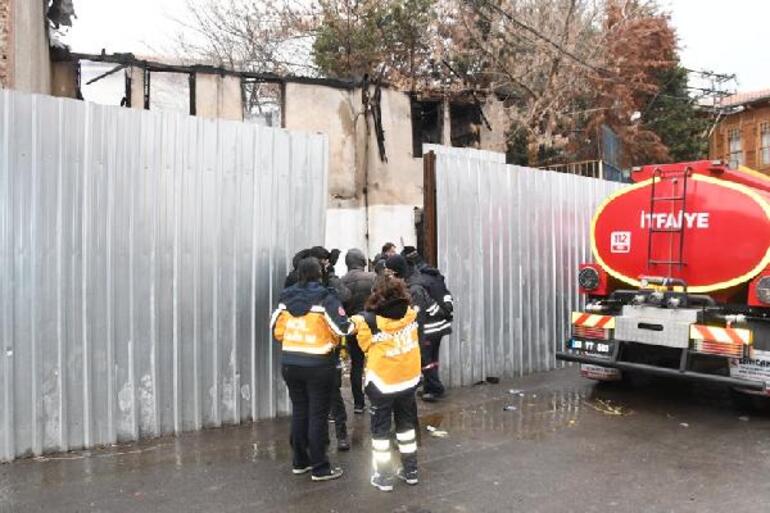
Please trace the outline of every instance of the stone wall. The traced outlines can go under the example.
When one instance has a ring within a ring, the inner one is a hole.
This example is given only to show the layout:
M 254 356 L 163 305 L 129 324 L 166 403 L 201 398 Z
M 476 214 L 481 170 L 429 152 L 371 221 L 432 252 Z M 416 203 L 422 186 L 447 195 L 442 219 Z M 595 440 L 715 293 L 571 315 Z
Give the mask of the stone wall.
M 11 5 L 11 0 L 0 0 L 0 87 L 8 87 L 9 83 L 10 55 L 10 27 Z

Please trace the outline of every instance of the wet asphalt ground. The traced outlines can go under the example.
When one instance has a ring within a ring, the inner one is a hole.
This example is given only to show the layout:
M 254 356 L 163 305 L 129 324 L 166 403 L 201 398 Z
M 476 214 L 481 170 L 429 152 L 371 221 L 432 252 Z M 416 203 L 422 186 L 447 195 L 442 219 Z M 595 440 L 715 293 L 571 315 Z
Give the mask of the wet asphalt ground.
M 421 483 L 413 488 L 399 482 L 394 493 L 382 493 L 369 486 L 368 416 L 351 416 L 352 452 L 330 455 L 347 473 L 338 481 L 312 484 L 308 476 L 291 476 L 287 418 L 100 450 L 19 461 L 0 466 L 0 512 L 45 512 L 359 512 L 429 513 L 454 512 L 770 512 L 770 414 L 737 409 L 731 402 L 726 388 L 656 380 L 637 383 L 634 387 L 598 385 L 579 377 L 575 368 L 452 391 L 449 399 L 437 405 L 421 405 Z M 428 424 L 449 433 L 444 439 L 428 434 Z

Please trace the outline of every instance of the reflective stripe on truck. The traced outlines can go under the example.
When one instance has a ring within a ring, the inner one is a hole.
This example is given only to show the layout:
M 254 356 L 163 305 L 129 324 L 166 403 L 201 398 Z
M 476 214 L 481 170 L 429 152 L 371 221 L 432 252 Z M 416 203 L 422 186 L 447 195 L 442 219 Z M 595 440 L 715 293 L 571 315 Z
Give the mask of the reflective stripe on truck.
M 572 312 L 572 325 L 591 328 L 615 329 L 615 320 L 614 316 L 609 316 L 578 312 Z

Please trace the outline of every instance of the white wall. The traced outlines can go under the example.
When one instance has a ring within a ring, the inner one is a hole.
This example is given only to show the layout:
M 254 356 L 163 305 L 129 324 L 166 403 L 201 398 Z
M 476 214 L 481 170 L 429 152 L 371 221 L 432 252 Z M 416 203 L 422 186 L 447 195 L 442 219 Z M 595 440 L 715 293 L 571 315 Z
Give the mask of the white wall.
M 369 242 L 367 248 L 365 227 L 367 223 L 364 207 L 358 208 L 339 209 L 333 208 L 327 210 L 327 220 L 325 246 L 330 249 L 335 248 L 342 250 L 342 256 L 336 270 L 338 274 L 343 274 L 347 269 L 344 263 L 344 254 L 351 248 L 361 249 L 371 260 L 386 242 L 394 242 L 400 249 L 405 245 L 416 245 L 416 236 L 414 224 L 414 205 L 375 205 L 369 207 Z

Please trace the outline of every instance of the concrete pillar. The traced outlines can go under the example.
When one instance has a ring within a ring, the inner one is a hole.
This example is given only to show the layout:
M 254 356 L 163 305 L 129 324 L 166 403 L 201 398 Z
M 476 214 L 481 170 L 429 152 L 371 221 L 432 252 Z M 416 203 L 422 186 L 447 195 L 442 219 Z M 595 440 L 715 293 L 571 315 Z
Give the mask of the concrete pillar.
M 195 73 L 195 103 L 197 116 L 242 121 L 243 119 L 243 109 L 240 77 L 228 75 L 224 76 L 206 73 Z
M 77 98 L 77 73 L 78 63 L 75 61 L 64 61 L 62 62 L 56 62 L 52 63 L 51 94 L 58 97 Z
M 7 75 L 6 81 L 9 87 L 24 92 L 43 94 L 51 94 L 51 66 L 49 50 L 49 43 L 43 2 L 32 0 L 10 0 L 7 16 L 9 25 L 6 37 L 7 53 L 6 57 Z
M 450 104 L 449 100 L 445 98 L 446 99 L 441 100 L 442 108 L 443 121 L 442 126 L 442 144 L 446 146 L 451 146 L 451 119 Z
M 131 89 L 128 93 L 130 96 L 131 108 L 140 109 L 144 109 L 144 75 L 145 71 L 143 68 L 133 67 L 134 66 L 126 68 L 126 72 L 131 80 Z

